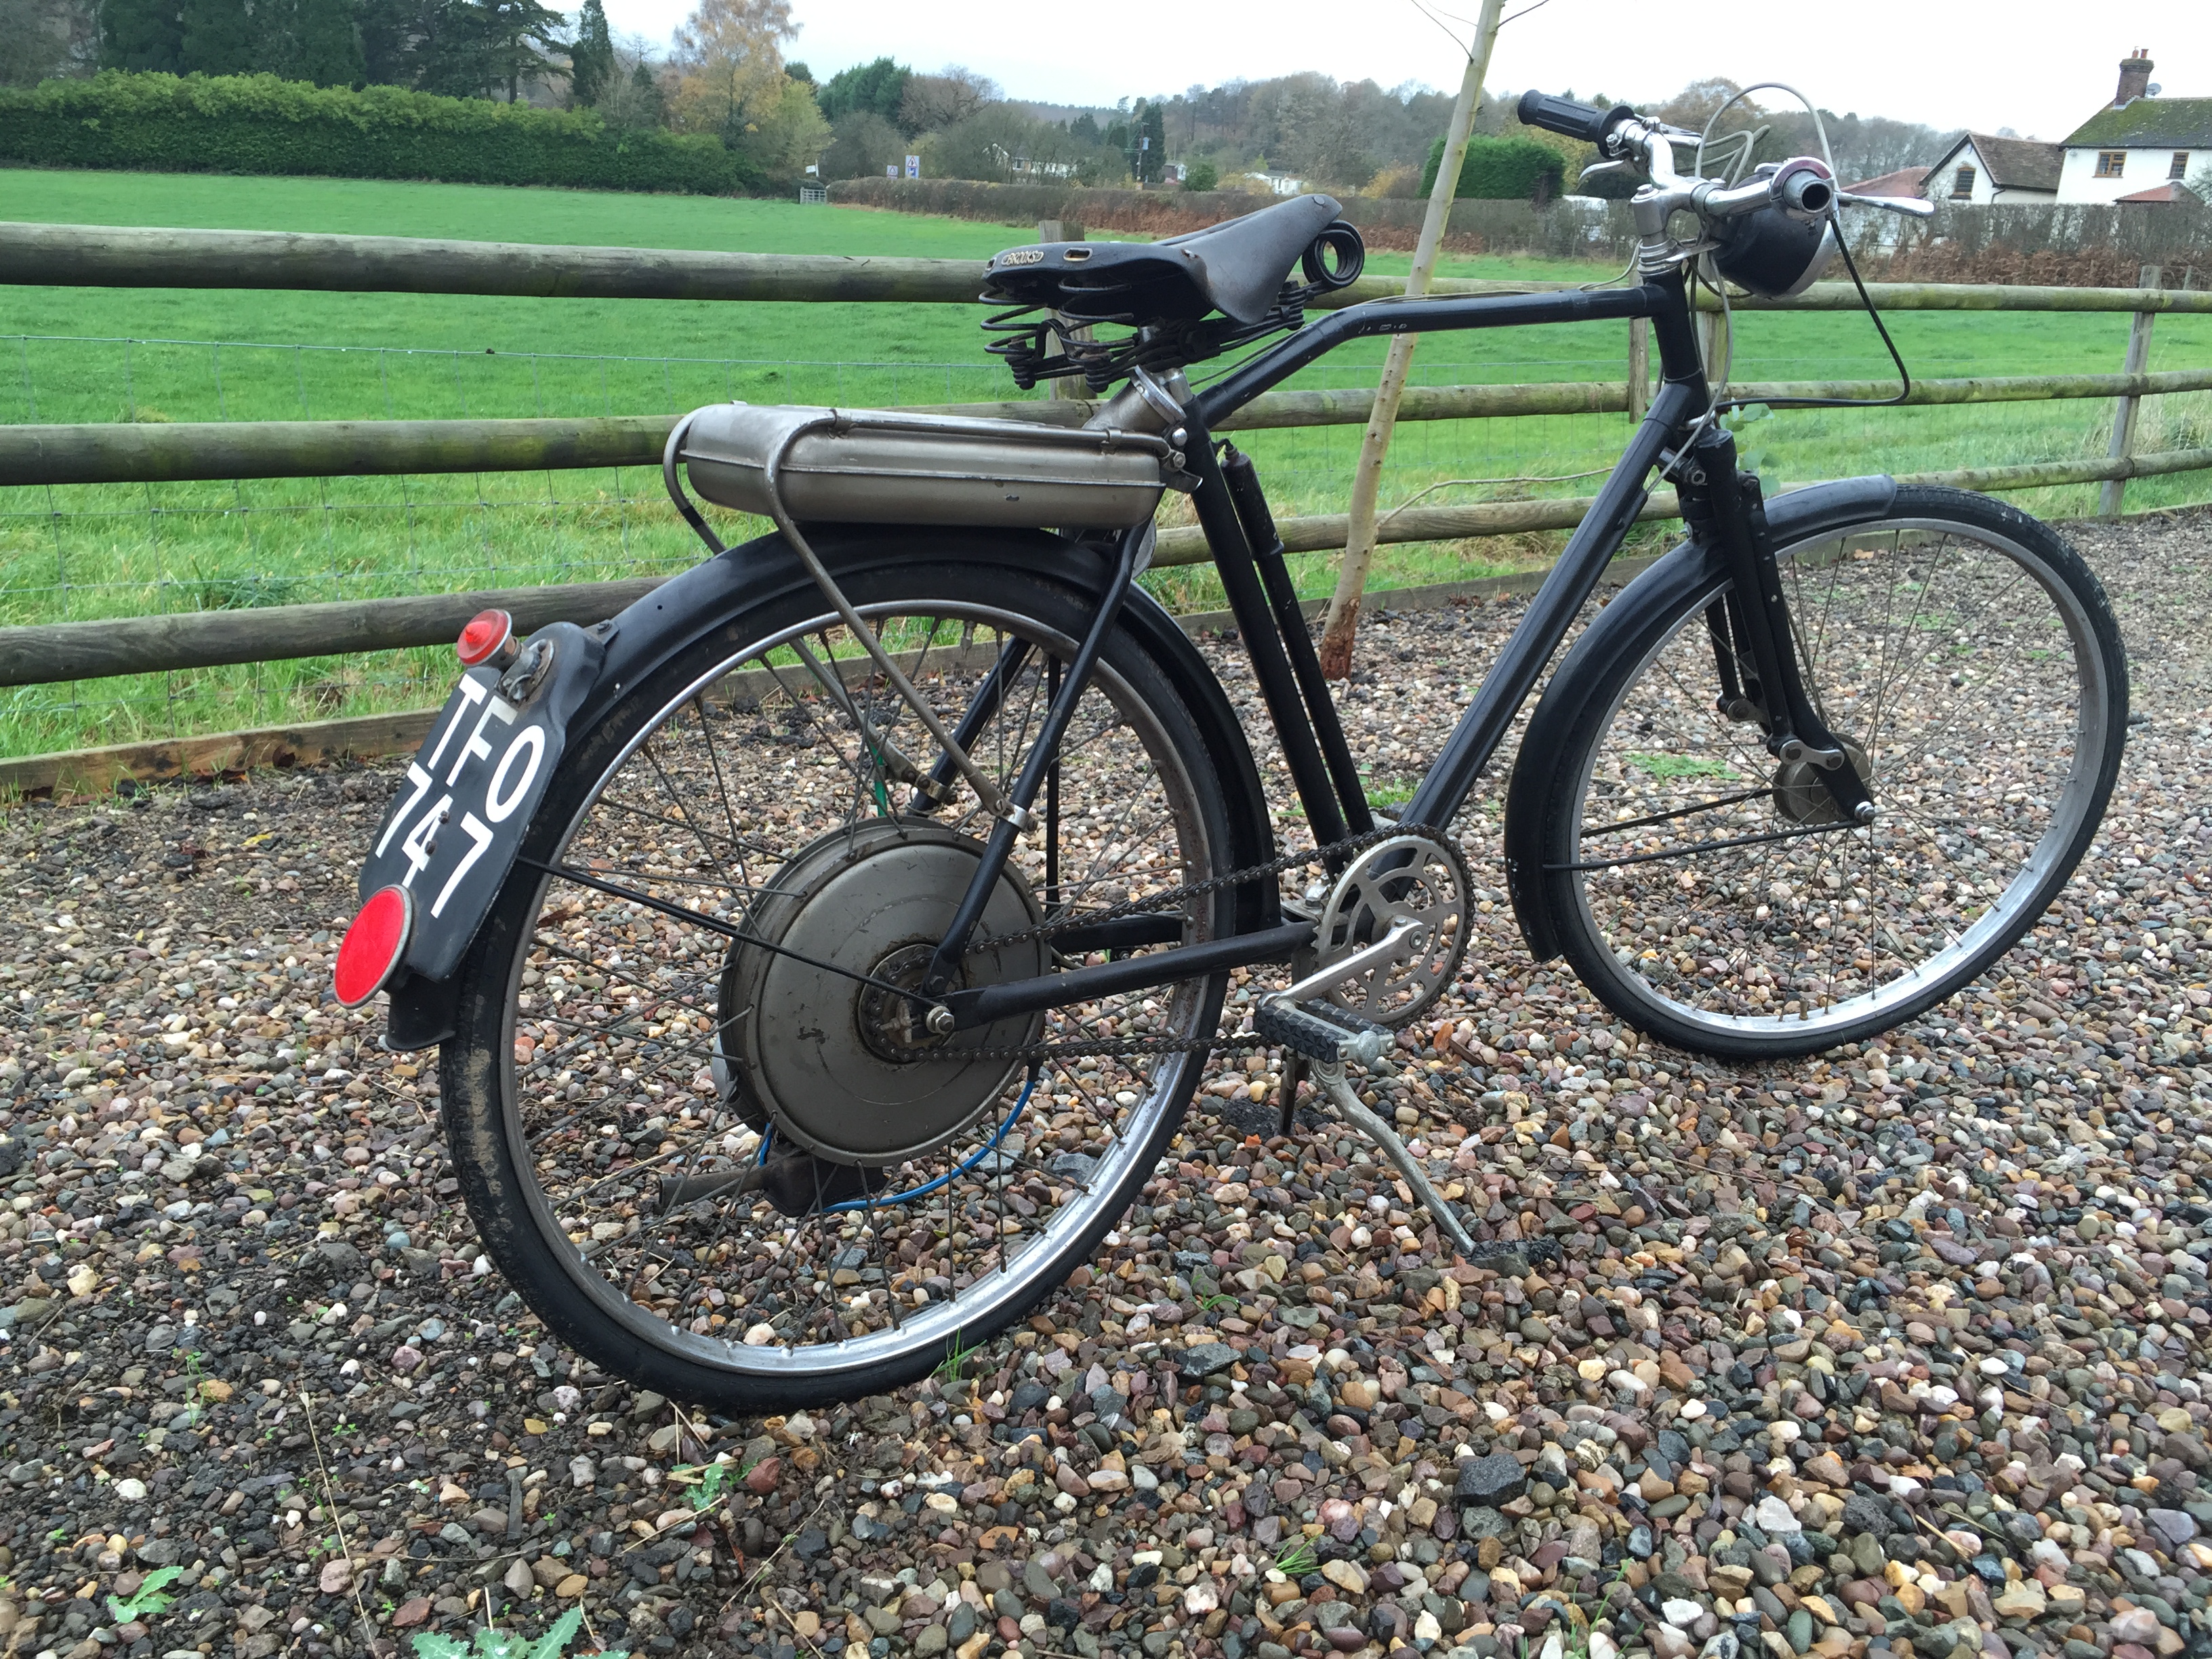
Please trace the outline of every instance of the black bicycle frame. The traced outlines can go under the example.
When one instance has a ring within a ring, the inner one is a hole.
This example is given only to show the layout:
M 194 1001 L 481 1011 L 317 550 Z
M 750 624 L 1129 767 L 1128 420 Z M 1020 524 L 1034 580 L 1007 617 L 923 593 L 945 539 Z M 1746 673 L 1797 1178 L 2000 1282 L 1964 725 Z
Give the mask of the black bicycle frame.
M 1648 477 L 1663 464 L 1674 479 L 1693 532 L 1711 536 L 1729 556 L 1739 593 L 1767 599 L 1741 606 L 1759 673 L 1779 682 L 1777 723 L 1817 752 L 1839 751 L 1812 712 L 1799 684 L 1754 482 L 1737 477 L 1733 440 L 1707 419 L 1711 405 L 1684 276 L 1676 270 L 1632 288 L 1526 295 L 1382 299 L 1330 313 L 1225 375 L 1193 399 L 1186 412 L 1186 466 L 1199 479 L 1193 501 L 1300 801 L 1323 851 L 1372 821 L 1332 705 L 1304 659 L 1312 656 L 1255 479 L 1225 472 L 1211 433 L 1219 421 L 1345 342 L 1374 336 L 1598 320 L 1649 319 L 1659 349 L 1662 383 L 1626 450 L 1397 821 L 1409 830 L 1442 830 L 1456 813 L 1649 500 Z M 940 995 L 957 1030 L 1092 998 L 1245 966 L 1289 961 L 1314 940 L 1311 923 L 1291 922 L 1103 965 Z M 1130 544 L 1125 542 L 1108 598 L 1055 696 L 1047 730 L 1063 726 L 1127 590 Z M 1013 840 L 1005 823 L 993 836 L 936 963 L 942 973 L 958 960 Z M 1024 810 L 1043 775 L 1041 744 L 1009 797 Z M 1846 811 L 1864 794 L 1847 765 L 1828 785 Z

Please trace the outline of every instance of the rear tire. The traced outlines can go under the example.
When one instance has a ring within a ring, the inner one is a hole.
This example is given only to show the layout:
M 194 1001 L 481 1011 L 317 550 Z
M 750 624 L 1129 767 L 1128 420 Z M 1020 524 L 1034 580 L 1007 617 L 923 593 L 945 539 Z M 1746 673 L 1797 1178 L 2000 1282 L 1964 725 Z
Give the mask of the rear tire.
M 1091 1253 L 1152 1172 L 1201 1074 L 1226 988 L 1223 975 L 993 1028 L 985 1046 L 1078 1040 L 1077 1016 L 1194 1047 L 1139 1060 L 1045 1061 L 1025 1093 L 1024 1064 L 913 1062 L 874 1024 L 853 1041 L 864 991 L 828 972 L 813 1002 L 775 976 L 815 971 L 787 953 L 763 964 L 749 928 L 807 942 L 817 965 L 844 947 L 837 929 L 787 922 L 790 908 L 860 885 L 850 933 L 912 910 L 916 880 L 953 881 L 988 827 L 969 792 L 928 817 L 856 736 L 854 712 L 927 771 L 937 755 L 810 586 L 752 605 L 623 694 L 589 730 L 577 732 L 458 979 L 457 1032 L 441 1053 L 445 1123 L 464 1196 L 489 1255 L 541 1319 L 597 1364 L 666 1394 L 735 1413 L 780 1411 L 889 1389 L 944 1366 L 1030 1310 Z M 1112 633 L 1061 752 L 1060 887 L 1051 885 L 1035 835 L 1018 842 L 998 933 L 1054 904 L 1091 908 L 1235 868 L 1223 782 L 1168 671 L 1127 623 Z M 1018 767 L 1046 694 L 1043 664 L 1072 657 L 1097 601 L 1028 566 L 929 556 L 920 538 L 888 532 L 917 550 L 840 579 L 950 726 L 1006 640 L 1030 647 L 1019 690 L 969 747 L 1003 785 Z M 760 1188 L 672 1202 L 660 1181 L 737 1179 L 764 1149 L 759 1128 L 790 1122 L 764 1144 L 776 1159 L 859 1126 L 883 1129 L 885 1154 L 800 1164 L 817 1184 L 795 1218 Z M 872 1108 L 869 1095 L 826 1101 L 823 1077 L 909 1090 L 935 1066 L 974 1095 Z M 738 927 L 738 939 L 532 866 L 566 866 Z M 1228 891 L 1182 902 L 1187 940 L 1233 932 L 1234 900 Z M 918 1153 L 892 1133 L 942 1108 L 935 1144 Z M 844 702 L 808 676 L 800 648 L 837 665 Z M 802 1012 L 748 1033 L 744 1016 L 770 1006 Z M 886 1201 L 942 1176 L 925 1200 Z M 763 1107 L 780 1085 L 789 1119 Z M 866 862 L 891 842 L 903 863 Z M 718 1006 L 743 987 L 746 1007 Z
M 1554 938 L 1584 984 L 1629 1024 L 1684 1048 L 1751 1060 L 1798 1055 L 1883 1032 L 1954 994 L 1996 963 L 2042 915 L 2090 843 L 2110 797 L 2125 738 L 2129 681 L 2118 628 L 2101 586 L 2079 556 L 2048 526 L 1996 501 L 1944 488 L 1904 488 L 1883 515 L 1778 550 L 1808 696 L 1869 780 L 1880 816 L 1871 826 L 1846 825 L 1808 763 L 1780 766 L 1765 751 L 1759 725 L 1732 721 L 1715 706 L 1720 683 L 1706 613 L 1733 586 L 1712 562 L 1656 588 L 1601 651 L 1561 672 L 1565 738 L 1543 799 L 1541 892 Z

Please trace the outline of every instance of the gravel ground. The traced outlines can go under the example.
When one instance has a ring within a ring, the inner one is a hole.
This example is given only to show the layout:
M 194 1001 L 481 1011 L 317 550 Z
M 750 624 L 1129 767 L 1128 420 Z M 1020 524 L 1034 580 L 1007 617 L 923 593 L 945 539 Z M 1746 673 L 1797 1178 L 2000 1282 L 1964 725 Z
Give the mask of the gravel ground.
M 1042 1314 L 973 1355 L 964 1376 L 787 1420 L 703 1419 L 599 1374 L 547 1338 L 479 1257 L 435 1136 L 434 1072 L 374 1048 L 375 1024 L 327 1001 L 327 965 L 388 781 L 379 773 L 280 776 L 0 815 L 5 1018 L 0 1042 L 0 1652 L 35 1656 L 391 1652 L 412 1631 L 542 1627 L 579 1606 L 598 1644 L 656 1654 L 1285 1656 L 1288 1654 L 1918 1656 L 2209 1653 L 2212 1168 L 2203 951 L 2212 951 L 2212 846 L 2203 816 L 2212 515 L 2079 532 L 2124 611 L 2141 716 L 2106 833 L 2055 913 L 1982 984 L 1887 1041 L 1781 1067 L 1733 1068 L 1639 1042 L 1558 973 L 1531 969 L 1498 893 L 1465 981 L 1382 1091 L 1479 1223 L 1480 1260 L 1449 1267 L 1394 1180 L 1334 1127 L 1305 1118 L 1288 1141 L 1233 1062 L 1121 1231 Z M 1349 717 L 1386 776 L 1519 615 L 1517 602 L 1370 622 Z

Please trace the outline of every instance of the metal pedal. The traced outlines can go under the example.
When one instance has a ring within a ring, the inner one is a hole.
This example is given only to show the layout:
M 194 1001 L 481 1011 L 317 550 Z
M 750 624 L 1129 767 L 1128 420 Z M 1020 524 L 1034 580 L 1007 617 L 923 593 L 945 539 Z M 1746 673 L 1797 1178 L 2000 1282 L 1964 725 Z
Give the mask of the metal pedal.
M 1279 996 L 1262 999 L 1254 1010 L 1255 1031 L 1265 1041 L 1287 1048 L 1294 1053 L 1326 1064 L 1371 1066 L 1390 1050 L 1395 1041 L 1393 1031 L 1317 999 L 1300 1005 Z

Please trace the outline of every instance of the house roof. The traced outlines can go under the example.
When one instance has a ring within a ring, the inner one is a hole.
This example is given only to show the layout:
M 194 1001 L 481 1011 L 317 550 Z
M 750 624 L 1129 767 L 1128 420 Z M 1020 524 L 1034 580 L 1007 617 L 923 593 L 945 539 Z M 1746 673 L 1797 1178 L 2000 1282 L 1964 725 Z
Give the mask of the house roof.
M 1993 188 L 2057 191 L 2063 165 L 2063 145 L 2029 139 L 2008 138 L 1980 134 L 1968 135 L 1983 160 Z
M 2178 98 L 2137 98 L 2123 106 L 2102 108 L 2063 142 L 2068 148 L 2126 149 L 2130 148 L 2190 149 L 2212 147 L 2212 97 Z
M 1931 168 L 1916 166 L 1905 167 L 1844 186 L 1850 193 L 1860 195 L 1911 197 L 1919 195 Z
M 2149 189 L 2117 198 L 2120 204 L 2171 204 L 2179 202 L 2196 204 L 2197 195 L 2179 181 L 2169 181 Z
M 2060 144 L 2029 139 L 2007 138 L 1987 134 L 1970 132 L 1962 135 L 1929 172 L 1932 174 L 1948 168 L 1969 143 L 1978 155 L 1990 186 L 1998 191 L 2021 189 L 2055 192 L 2058 185 L 2064 147 Z

